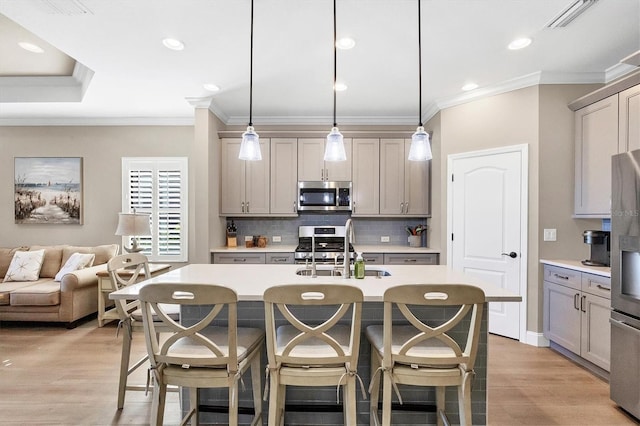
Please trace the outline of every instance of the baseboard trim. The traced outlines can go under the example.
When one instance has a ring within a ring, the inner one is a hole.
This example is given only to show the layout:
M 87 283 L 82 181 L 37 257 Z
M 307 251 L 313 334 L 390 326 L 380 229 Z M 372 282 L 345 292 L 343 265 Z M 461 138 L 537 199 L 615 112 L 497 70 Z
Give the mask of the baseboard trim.
M 525 339 L 522 343 L 537 347 L 549 347 L 550 343 L 548 339 L 544 337 L 543 333 L 540 333 L 531 331 L 527 331 Z

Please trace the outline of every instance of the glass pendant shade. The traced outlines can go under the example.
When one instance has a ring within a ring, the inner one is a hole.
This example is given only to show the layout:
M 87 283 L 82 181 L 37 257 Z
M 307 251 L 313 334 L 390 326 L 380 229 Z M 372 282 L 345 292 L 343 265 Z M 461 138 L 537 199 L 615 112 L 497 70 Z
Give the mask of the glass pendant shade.
M 416 131 L 412 136 L 412 140 L 408 157 L 408 160 L 413 161 L 426 161 L 432 159 L 432 153 L 429 138 L 429 134 L 425 132 L 424 127 L 419 126 Z
M 324 161 L 346 161 L 346 153 L 344 145 L 343 136 L 337 127 L 333 127 L 330 132 L 327 136 L 326 140 L 326 144 L 324 157 Z
M 259 136 L 254 130 L 253 126 L 248 126 L 246 132 L 244 132 L 242 136 L 242 140 L 240 148 L 239 159 L 243 160 L 256 161 L 262 160 L 262 159 L 259 141 Z

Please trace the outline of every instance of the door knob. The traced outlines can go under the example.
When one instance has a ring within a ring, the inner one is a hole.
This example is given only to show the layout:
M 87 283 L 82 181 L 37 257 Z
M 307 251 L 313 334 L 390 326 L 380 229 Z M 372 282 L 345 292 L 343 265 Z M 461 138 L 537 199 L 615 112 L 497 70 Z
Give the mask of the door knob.
M 512 258 L 516 258 L 518 256 L 516 252 L 512 251 L 509 253 L 501 253 L 501 255 L 505 255 L 510 257 Z

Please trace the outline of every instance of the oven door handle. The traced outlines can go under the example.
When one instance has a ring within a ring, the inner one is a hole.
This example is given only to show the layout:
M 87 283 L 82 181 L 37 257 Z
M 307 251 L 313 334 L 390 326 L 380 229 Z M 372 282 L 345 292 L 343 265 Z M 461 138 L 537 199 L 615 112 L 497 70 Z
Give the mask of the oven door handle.
M 640 329 L 638 329 L 622 321 L 617 320 L 612 318 L 610 318 L 610 322 L 612 325 L 625 330 L 634 332 L 635 333 L 640 335 Z

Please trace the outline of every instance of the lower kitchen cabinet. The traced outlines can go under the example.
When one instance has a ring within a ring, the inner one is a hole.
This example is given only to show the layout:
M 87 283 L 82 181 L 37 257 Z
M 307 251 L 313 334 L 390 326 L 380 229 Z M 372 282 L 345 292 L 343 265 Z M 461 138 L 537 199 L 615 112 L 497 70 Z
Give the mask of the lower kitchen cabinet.
M 294 264 L 294 253 L 266 253 L 266 264 Z
M 395 265 L 437 265 L 439 262 L 439 255 L 436 253 L 384 253 L 384 264 Z
M 213 253 L 213 264 L 264 264 L 266 260 L 265 253 Z
M 607 371 L 610 369 L 610 327 L 609 323 L 610 313 L 610 278 L 602 276 L 560 267 L 545 265 L 544 270 L 544 310 L 543 325 L 544 337 Z
M 365 265 L 368 264 L 383 264 L 384 262 L 384 257 L 382 253 L 368 253 L 364 252 L 362 255 Z

